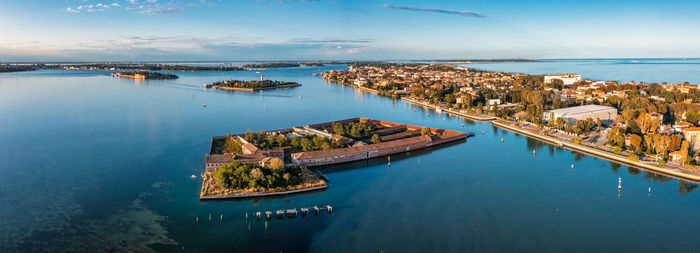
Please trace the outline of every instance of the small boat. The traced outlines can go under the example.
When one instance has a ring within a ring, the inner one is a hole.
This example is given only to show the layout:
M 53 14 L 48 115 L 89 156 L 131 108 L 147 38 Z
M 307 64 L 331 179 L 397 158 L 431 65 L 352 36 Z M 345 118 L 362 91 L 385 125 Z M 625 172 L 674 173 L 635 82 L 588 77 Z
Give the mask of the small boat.
M 197 176 L 193 174 L 194 175 L 191 175 L 192 180 L 193 179 L 197 178 Z
M 295 218 L 297 216 L 297 212 L 298 213 L 296 208 L 294 209 L 290 209 L 286 210 L 287 218 Z
M 202 108 L 206 108 L 206 104 L 201 105 L 204 107 Z
M 278 219 L 282 219 L 284 216 L 285 211 L 283 210 L 278 210 L 276 211 L 277 217 Z
M 303 207 L 301 209 L 301 215 L 305 217 L 306 216 L 308 215 L 309 208 Z

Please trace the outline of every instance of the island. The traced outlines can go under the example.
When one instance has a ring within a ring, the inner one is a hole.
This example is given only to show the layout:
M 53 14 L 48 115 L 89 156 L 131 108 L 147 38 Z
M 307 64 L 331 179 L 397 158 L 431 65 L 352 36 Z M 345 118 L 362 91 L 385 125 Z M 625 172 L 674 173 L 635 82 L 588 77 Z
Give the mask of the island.
M 130 78 L 138 80 L 147 80 L 145 79 L 152 80 L 150 79 L 160 80 L 175 79 L 179 78 L 177 75 L 161 73 L 157 72 L 137 71 L 139 72 L 115 72 L 111 75 L 115 77 Z
M 622 82 L 606 80 L 588 80 L 575 73 L 532 75 L 528 74 L 480 70 L 451 64 L 436 64 L 414 63 L 405 64 L 385 63 L 358 63 L 348 65 L 346 70 L 331 70 L 320 74 L 323 78 L 332 82 L 434 109 L 439 113 L 445 113 L 479 121 L 490 121 L 495 126 L 547 142 L 556 145 L 631 166 L 635 170 L 640 169 L 692 182 L 700 182 L 700 89 L 697 84 L 683 83 L 666 83 Z
M 0 65 L 0 72 L 16 72 L 29 71 L 33 71 L 37 69 L 37 66 L 35 65 L 8 65 L 2 64 L 4 65 Z
M 475 134 L 456 131 L 402 124 L 366 118 L 349 119 L 272 131 L 248 132 L 241 134 L 232 134 L 212 137 L 209 153 L 205 157 L 205 168 L 200 195 L 200 200 L 217 199 L 228 199 L 271 196 L 327 189 L 327 183 L 321 179 L 322 175 L 313 173 L 308 167 L 329 165 L 364 160 L 436 146 L 465 139 Z
M 294 82 L 275 81 L 269 80 L 259 80 L 261 81 L 253 80 L 248 81 L 236 80 L 227 80 L 215 82 L 211 84 L 205 84 L 203 88 L 209 88 L 232 91 L 240 91 L 253 92 L 261 90 L 275 89 L 280 88 L 289 88 L 301 86 L 301 84 Z
M 199 66 L 181 65 L 159 64 L 146 64 L 124 63 L 93 63 L 91 64 L 79 64 L 57 65 L 51 66 L 54 68 L 59 68 L 69 70 L 127 70 L 150 71 L 235 71 L 246 70 L 244 68 L 230 64 L 225 66 Z

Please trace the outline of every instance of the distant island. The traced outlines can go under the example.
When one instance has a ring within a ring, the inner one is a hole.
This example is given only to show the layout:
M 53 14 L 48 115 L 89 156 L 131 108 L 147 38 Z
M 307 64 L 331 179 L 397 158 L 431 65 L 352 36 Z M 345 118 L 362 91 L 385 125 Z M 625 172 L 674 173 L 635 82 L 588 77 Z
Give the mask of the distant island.
M 203 180 L 200 195 L 200 200 L 257 197 L 287 194 L 324 189 L 328 187 L 325 182 L 306 167 L 329 165 L 369 159 L 417 150 L 462 140 L 474 135 L 456 131 L 409 125 L 365 118 L 349 119 L 272 131 L 248 132 L 241 134 L 212 137 L 210 149 L 205 158 L 205 171 L 202 176 Z
M 180 78 L 176 75 L 156 72 L 138 71 L 140 72 L 118 72 L 112 73 L 112 76 L 116 77 L 129 78 L 140 80 L 152 79 L 157 80 L 162 80 L 175 79 Z
M 227 80 L 223 81 L 220 81 L 209 84 L 204 85 L 204 88 L 209 88 L 225 90 L 236 91 L 241 91 L 254 92 L 260 90 L 272 89 L 281 88 L 288 88 L 301 86 L 301 84 L 294 82 L 288 82 L 267 80 L 263 80 L 259 81 L 255 80 L 248 81 L 236 80 Z
M 29 71 L 33 71 L 37 69 L 37 67 L 33 65 L 0 65 L 0 72 L 14 72 Z
M 537 62 L 540 60 L 530 59 L 447 59 L 443 60 L 420 60 L 415 62 L 436 62 L 454 64 L 461 64 L 482 63 L 497 63 L 520 62 Z
M 178 65 L 156 64 L 114 64 L 101 63 L 97 64 L 86 64 L 64 65 L 58 65 L 59 68 L 70 70 L 76 69 L 85 70 L 130 70 L 153 71 L 236 71 L 245 70 L 244 68 L 237 66 L 200 66 Z
M 281 62 L 274 62 L 272 63 L 266 63 L 246 64 L 241 66 L 244 68 L 252 69 L 261 68 L 274 68 L 295 67 L 308 67 L 321 66 L 325 66 L 325 64 L 324 63 L 314 62 L 303 63 Z

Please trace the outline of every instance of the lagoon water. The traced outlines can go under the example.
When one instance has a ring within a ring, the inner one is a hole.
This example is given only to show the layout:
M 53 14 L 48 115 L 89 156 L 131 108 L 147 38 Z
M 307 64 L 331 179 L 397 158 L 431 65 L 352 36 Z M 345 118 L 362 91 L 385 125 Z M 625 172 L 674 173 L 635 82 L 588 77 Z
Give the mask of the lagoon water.
M 209 91 L 201 89 L 203 83 L 226 79 L 257 79 L 255 71 L 223 72 L 178 72 L 179 80 L 141 82 L 110 77 L 107 71 L 51 70 L 0 74 L 0 252 L 102 252 L 106 251 L 215 252 L 421 252 L 508 251 L 541 252 L 696 251 L 700 246 L 700 194 L 696 185 L 642 171 L 546 144 L 478 122 L 465 120 L 327 82 L 312 74 L 345 66 L 328 66 L 263 70 L 267 79 L 297 81 L 304 86 L 256 93 Z M 360 116 L 477 133 L 476 137 L 449 145 L 392 156 L 390 168 L 385 158 L 317 168 L 331 180 L 327 191 L 273 198 L 199 202 L 200 178 L 189 178 L 201 173 L 211 136 L 240 132 L 277 129 Z M 259 211 L 315 206 L 333 205 L 334 214 L 288 219 L 257 222 L 251 215 Z M 546 69 L 543 62 L 499 65 L 483 64 L 482 68 L 526 71 Z M 607 65 L 601 65 L 598 70 L 582 74 L 606 79 Z M 628 70 L 625 78 L 642 81 L 647 72 Z M 563 63 L 572 67 L 561 72 L 582 72 L 577 63 Z M 622 179 L 622 192 L 617 191 L 618 177 Z M 700 75 L 681 76 L 692 81 Z

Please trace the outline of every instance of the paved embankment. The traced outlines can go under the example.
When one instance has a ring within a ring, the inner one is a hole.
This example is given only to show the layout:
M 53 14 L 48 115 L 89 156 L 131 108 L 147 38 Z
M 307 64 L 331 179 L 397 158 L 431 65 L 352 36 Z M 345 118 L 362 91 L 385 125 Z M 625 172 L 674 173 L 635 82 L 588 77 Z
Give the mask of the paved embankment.
M 631 161 L 626 157 L 595 149 L 581 145 L 547 136 L 522 129 L 501 120 L 492 121 L 493 125 L 498 127 L 534 138 L 554 144 L 560 144 L 566 148 L 578 151 L 598 157 L 636 167 L 644 170 L 651 171 L 667 176 L 679 179 L 691 181 L 696 183 L 700 183 L 700 176 L 683 172 L 676 169 L 656 166 L 641 162 Z

